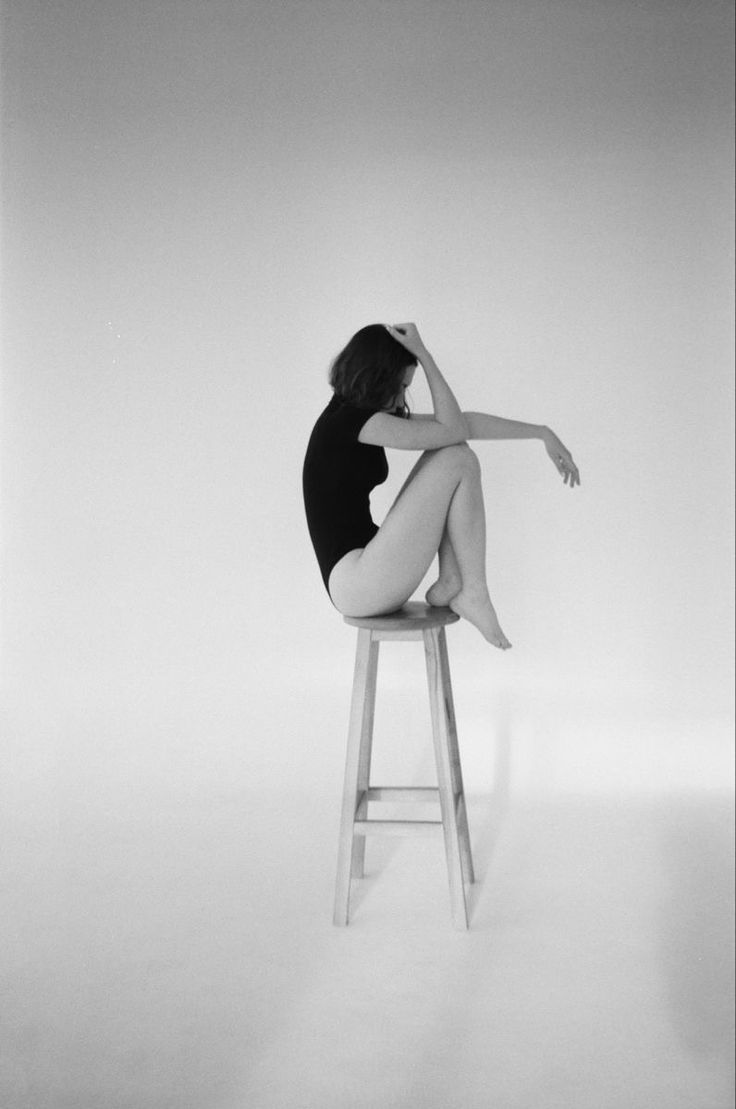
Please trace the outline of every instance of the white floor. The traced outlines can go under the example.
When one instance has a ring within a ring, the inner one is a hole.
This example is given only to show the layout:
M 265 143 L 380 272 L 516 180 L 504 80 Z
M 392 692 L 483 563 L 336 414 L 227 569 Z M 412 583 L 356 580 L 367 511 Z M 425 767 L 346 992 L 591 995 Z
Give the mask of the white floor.
M 469 934 L 452 930 L 441 841 L 371 840 L 367 856 L 369 875 L 355 892 L 351 926 L 336 930 L 331 922 L 338 798 L 224 789 L 167 800 L 142 788 L 138 805 L 106 814 L 91 800 L 51 826 L 36 818 L 14 822 L 4 861 L 1 1105 L 6 1109 L 446 1109 L 725 1109 L 733 1104 L 732 799 L 710 791 L 617 801 L 609 798 L 471 796 L 470 817 L 478 875 Z

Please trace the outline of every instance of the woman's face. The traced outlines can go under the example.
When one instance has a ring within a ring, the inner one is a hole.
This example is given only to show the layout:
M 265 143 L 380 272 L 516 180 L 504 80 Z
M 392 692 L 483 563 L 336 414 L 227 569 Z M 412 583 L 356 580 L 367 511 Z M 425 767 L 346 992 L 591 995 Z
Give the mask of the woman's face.
M 405 372 L 403 380 L 395 397 L 389 407 L 393 408 L 405 405 L 405 391 L 411 384 L 415 373 L 416 367 L 410 367 Z

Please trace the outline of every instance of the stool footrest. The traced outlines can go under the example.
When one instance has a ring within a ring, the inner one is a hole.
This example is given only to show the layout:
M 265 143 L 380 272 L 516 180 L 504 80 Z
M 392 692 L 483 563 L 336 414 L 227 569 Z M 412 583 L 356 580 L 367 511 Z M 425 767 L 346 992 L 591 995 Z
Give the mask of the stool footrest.
M 391 802 L 406 802 L 429 803 L 439 800 L 439 787 L 407 787 L 389 786 L 387 787 L 370 787 L 365 791 L 361 800 Z
M 402 820 L 363 819 L 354 821 L 354 834 L 359 835 L 378 834 L 403 836 L 418 835 L 434 835 L 442 832 L 442 821 Z

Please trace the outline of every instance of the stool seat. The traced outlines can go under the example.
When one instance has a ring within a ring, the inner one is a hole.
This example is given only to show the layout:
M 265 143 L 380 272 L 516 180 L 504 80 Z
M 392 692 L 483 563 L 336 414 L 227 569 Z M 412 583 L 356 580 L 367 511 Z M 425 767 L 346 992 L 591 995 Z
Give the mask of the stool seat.
M 343 618 L 346 624 L 358 628 L 339 842 L 334 921 L 337 926 L 348 924 L 351 881 L 364 877 L 365 838 L 370 835 L 439 835 L 444 838 L 453 922 L 460 929 L 468 928 L 468 910 L 464 886 L 474 882 L 474 875 L 451 682 L 445 628 L 460 618 L 450 607 L 436 607 L 420 602 L 409 602 L 396 611 L 376 616 Z M 379 650 L 383 641 L 422 640 L 425 657 L 437 779 L 437 786 L 376 785 L 370 778 Z M 441 819 L 410 818 L 388 819 L 372 816 L 369 807 L 386 802 L 425 804 L 438 801 Z
M 455 623 L 461 618 L 451 608 L 434 606 L 421 602 L 408 602 L 394 612 L 376 616 L 362 617 L 344 617 L 344 622 L 350 626 L 378 631 L 422 631 Z

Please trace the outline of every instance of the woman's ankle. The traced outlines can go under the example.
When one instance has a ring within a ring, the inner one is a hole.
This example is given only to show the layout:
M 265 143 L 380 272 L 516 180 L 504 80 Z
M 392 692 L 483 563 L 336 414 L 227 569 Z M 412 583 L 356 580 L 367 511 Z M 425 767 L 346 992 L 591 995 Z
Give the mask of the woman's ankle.
M 455 576 L 448 575 L 444 576 L 440 576 L 436 582 L 426 591 L 425 598 L 430 605 L 441 607 L 448 605 L 451 600 L 461 591 L 462 586 L 462 582 L 460 578 Z
M 457 594 L 468 600 L 479 603 L 492 603 L 487 585 L 483 582 L 466 581 L 462 582 Z

